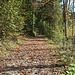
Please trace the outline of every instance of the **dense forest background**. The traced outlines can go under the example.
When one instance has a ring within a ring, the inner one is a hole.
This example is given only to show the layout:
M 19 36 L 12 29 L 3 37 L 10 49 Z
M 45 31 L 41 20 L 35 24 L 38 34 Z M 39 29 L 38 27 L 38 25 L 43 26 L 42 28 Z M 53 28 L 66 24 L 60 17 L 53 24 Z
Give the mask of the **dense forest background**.
M 29 35 L 34 36 L 41 34 L 41 35 L 45 35 L 50 39 L 57 43 L 60 42 L 62 42 L 64 35 L 70 37 L 72 36 L 72 19 L 70 19 L 71 13 L 66 13 L 67 15 L 68 22 L 66 30 L 67 30 L 66 32 L 64 29 L 63 14 L 63 13 L 62 0 L 1 0 L 0 3 L 0 38 L 4 38 L 3 39 L 8 37 L 9 36 L 17 35 L 18 34 L 25 34 Z M 68 32 L 69 31 L 70 31 L 69 35 Z M 65 35 L 64 32 L 64 30 L 65 31 Z
M 30 59 L 34 60 L 32 59 L 34 56 L 36 59 L 36 56 L 42 58 L 44 54 L 46 57 L 44 58 L 51 57 L 47 59 L 52 61 L 52 66 L 54 63 L 54 66 L 53 67 L 51 66 L 51 69 L 53 71 L 55 71 L 55 75 L 57 71 L 53 70 L 52 68 L 55 68 L 56 66 L 56 70 L 58 70 L 57 67 L 63 67 L 64 72 L 65 70 L 66 75 L 75 75 L 75 24 L 74 26 L 75 20 L 75 0 L 0 0 L 0 62 L 2 67 L 2 69 L 4 65 L 5 66 L 7 62 L 6 61 L 4 58 L 4 60 L 2 63 L 2 60 L 3 58 L 9 55 L 13 55 L 6 58 L 13 58 L 13 56 L 15 57 L 15 61 L 16 61 L 16 57 L 20 57 L 18 59 L 24 55 L 28 62 L 28 57 L 31 57 Z M 27 52 L 25 53 L 25 51 L 26 51 L 30 51 L 31 49 L 31 52 L 29 52 L 30 56 L 25 56 L 27 54 L 28 55 Z M 38 36 L 42 36 L 41 39 L 39 38 L 38 37 Z M 66 69 L 65 68 L 69 68 L 66 72 Z M 2 65 L 5 61 L 5 65 L 3 64 L 3 66 Z M 38 53 L 33 52 L 35 51 L 38 52 Z M 47 57 L 47 54 L 51 54 L 49 55 Z M 22 62 L 20 66 L 22 67 L 22 66 Z M 60 70 L 62 74 L 62 69 Z M 22 55 L 21 52 L 21 51 L 23 51 Z M 26 64 L 25 62 L 26 60 L 23 63 L 25 64 Z M 42 52 L 44 51 L 46 51 L 47 52 Z M 8 60 L 11 61 L 12 59 Z M 42 56 L 41 54 L 39 53 L 42 53 Z M 32 58 L 31 56 L 32 55 L 33 55 Z M 15 64 L 13 60 L 13 63 Z M 6 67 L 10 68 L 8 66 Z M 13 51 L 14 53 L 11 52 Z M 39 52 L 40 50 L 41 52 Z M 17 51 L 17 55 L 16 53 Z M 52 60 L 53 58 L 53 62 Z M 49 62 L 45 62 L 47 63 Z M 34 62 L 33 64 L 35 64 Z M 25 73 L 24 75 L 26 75 Z M 63 73 L 62 75 L 64 75 Z M 39 55 L 40 54 L 40 57 Z M 51 65 L 51 62 L 50 64 Z M 13 66 L 14 68 L 14 65 Z M 17 68 L 18 70 L 18 67 Z

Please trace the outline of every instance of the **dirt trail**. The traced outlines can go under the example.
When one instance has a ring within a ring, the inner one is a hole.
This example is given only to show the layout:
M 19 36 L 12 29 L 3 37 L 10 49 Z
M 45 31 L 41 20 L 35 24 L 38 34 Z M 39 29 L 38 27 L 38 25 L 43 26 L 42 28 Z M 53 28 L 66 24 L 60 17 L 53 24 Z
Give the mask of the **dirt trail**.
M 6 55 L 6 57 L 4 59 L 0 60 L 0 75 L 62 75 L 60 74 L 64 73 L 65 68 L 63 67 L 65 66 L 60 66 L 56 65 L 58 64 L 57 62 L 58 60 L 56 56 L 57 54 L 55 56 L 55 53 L 52 53 L 51 49 L 48 44 L 47 42 L 48 41 L 43 38 L 33 38 L 35 39 L 30 39 L 26 40 L 23 44 L 20 44 L 19 48 L 15 49 L 11 49 L 8 55 Z

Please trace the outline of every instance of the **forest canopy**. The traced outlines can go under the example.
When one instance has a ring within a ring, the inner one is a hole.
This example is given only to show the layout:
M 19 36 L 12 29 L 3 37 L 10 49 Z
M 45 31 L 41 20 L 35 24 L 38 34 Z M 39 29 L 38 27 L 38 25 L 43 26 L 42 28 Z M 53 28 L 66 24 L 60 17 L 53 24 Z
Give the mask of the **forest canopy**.
M 61 0 L 1 0 L 0 3 L 0 38 L 7 38 L 7 37 L 12 35 L 13 34 L 17 35 L 16 34 L 16 33 L 21 34 L 25 34 L 33 36 L 40 35 L 40 34 L 43 35 L 47 35 L 45 36 L 52 40 L 55 41 L 59 42 L 62 41 L 62 40 L 64 36 L 63 30 L 64 28 L 63 18 L 63 14 L 62 11 L 63 11 L 61 2 L 63 1 Z M 68 18 L 69 22 L 68 21 L 69 25 L 68 26 L 70 30 L 69 24 L 70 25 L 72 24 L 72 20 L 71 19 L 69 20 Z M 67 13 L 67 17 L 70 18 L 70 16 L 68 15 L 71 15 Z M 68 36 L 71 36 L 71 32 L 70 35 Z M 67 33 L 66 30 L 65 33 Z M 67 37 L 67 34 L 66 35 Z

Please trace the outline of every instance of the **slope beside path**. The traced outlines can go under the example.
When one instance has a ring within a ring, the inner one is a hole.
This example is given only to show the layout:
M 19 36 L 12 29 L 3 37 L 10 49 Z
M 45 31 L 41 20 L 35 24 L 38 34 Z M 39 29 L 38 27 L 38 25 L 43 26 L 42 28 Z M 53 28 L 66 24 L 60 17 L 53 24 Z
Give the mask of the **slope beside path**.
M 30 39 L 26 40 L 23 44 L 20 44 L 19 48 L 15 49 L 14 48 L 10 50 L 9 54 L 7 55 L 6 56 L 4 59 L 0 60 L 0 75 L 62 75 L 60 74 L 64 73 L 65 68 L 63 67 L 65 66 L 58 66 L 57 63 L 58 65 L 58 60 L 55 55 L 55 53 L 52 53 L 52 51 L 47 42 L 48 41 L 43 38 L 32 38 L 34 39 Z

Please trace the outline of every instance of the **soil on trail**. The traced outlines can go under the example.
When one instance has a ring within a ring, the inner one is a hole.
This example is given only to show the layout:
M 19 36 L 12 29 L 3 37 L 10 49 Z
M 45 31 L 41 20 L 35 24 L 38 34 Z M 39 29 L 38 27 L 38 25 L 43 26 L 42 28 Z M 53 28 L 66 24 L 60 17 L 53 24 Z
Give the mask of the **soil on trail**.
M 6 57 L 4 59 L 0 60 L 0 75 L 60 75 L 64 73 L 65 73 L 65 67 L 62 65 L 58 66 L 60 65 L 56 65 L 58 64 L 58 60 L 56 51 L 52 51 L 47 42 L 48 41 L 43 38 L 33 38 L 35 39 L 30 39 L 26 40 L 23 44 L 20 44 L 19 48 L 14 49 L 13 47 L 11 50 L 10 50 L 8 55 L 6 55 Z

